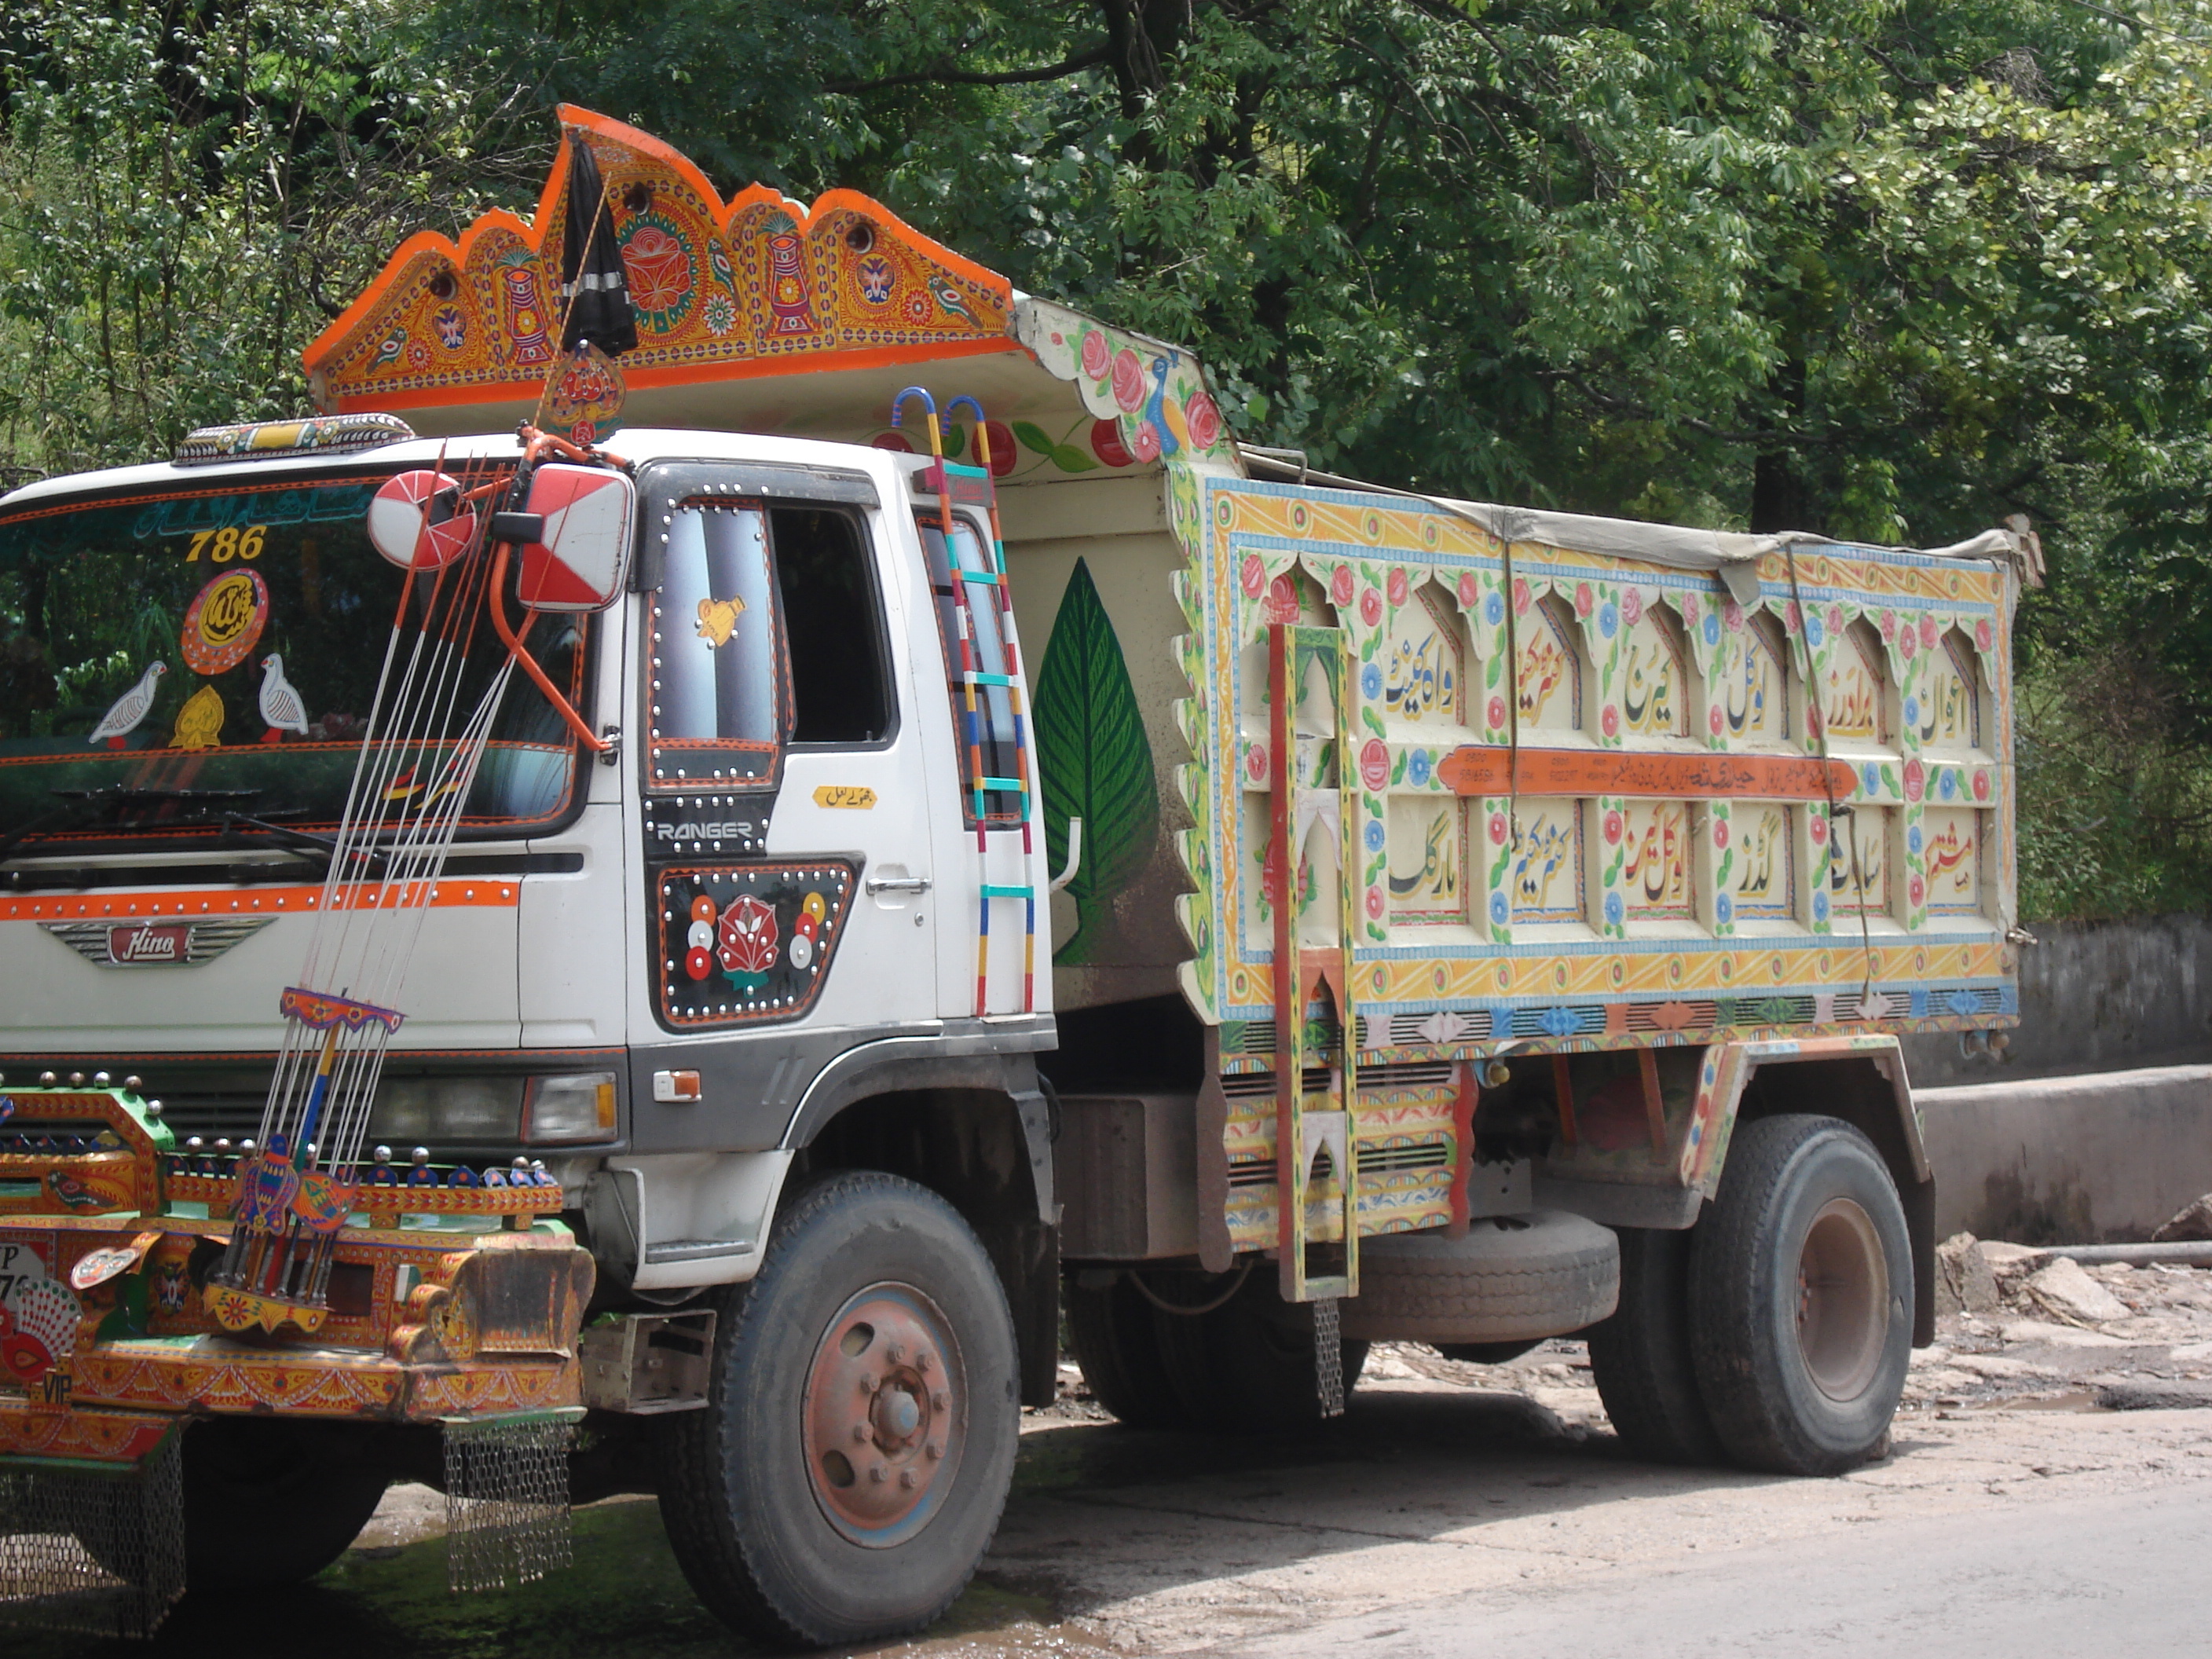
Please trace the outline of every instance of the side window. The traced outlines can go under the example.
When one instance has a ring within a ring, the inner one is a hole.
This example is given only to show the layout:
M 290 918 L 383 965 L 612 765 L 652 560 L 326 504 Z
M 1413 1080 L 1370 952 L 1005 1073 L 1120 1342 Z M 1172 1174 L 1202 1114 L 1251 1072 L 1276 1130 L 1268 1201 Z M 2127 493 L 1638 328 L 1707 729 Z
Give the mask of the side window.
M 790 697 L 782 667 L 778 596 L 772 583 L 768 514 L 759 502 L 685 501 L 670 516 L 661 583 L 653 596 L 650 616 L 649 775 L 655 785 L 761 785 L 774 781 L 780 744 L 785 738 Z
M 940 523 L 933 519 L 918 520 L 934 594 L 963 786 L 963 812 L 971 823 L 975 816 L 975 792 L 985 780 L 1018 782 L 1020 763 L 1011 691 L 1004 682 L 1013 672 L 1001 628 L 996 590 L 986 583 L 955 583 L 955 571 L 988 573 L 991 568 L 990 550 L 980 531 L 965 517 L 956 517 L 950 550 Z M 1016 788 L 981 788 L 985 821 L 1018 821 L 1021 800 Z
M 880 743 L 890 737 L 895 723 L 881 600 L 866 536 L 851 514 L 830 509 L 777 507 L 769 514 L 775 564 L 789 653 L 794 744 L 851 745 Z

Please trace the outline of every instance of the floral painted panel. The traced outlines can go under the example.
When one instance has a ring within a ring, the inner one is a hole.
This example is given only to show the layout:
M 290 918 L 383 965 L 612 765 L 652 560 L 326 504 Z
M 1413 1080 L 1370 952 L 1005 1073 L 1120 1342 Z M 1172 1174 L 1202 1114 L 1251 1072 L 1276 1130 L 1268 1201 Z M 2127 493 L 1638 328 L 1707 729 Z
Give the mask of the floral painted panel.
M 1517 809 L 1521 836 L 1512 849 L 1510 869 L 1511 915 L 1516 923 L 1569 922 L 1584 920 L 1583 852 L 1581 802 L 1565 799 L 1522 799 Z
M 1877 744 L 1887 741 L 1886 698 L 1887 676 L 1881 642 L 1871 628 L 1863 623 L 1851 625 L 1837 645 L 1824 682 L 1822 701 L 1828 735 L 1832 743 Z
M 1391 919 L 1397 923 L 1462 923 L 1465 922 L 1463 829 L 1465 809 L 1449 796 L 1418 794 L 1393 796 L 1388 821 L 1390 855 L 1388 880 Z
M 1583 665 L 1574 624 L 1564 605 L 1554 599 L 1533 605 L 1520 619 L 1518 675 L 1519 721 L 1522 731 L 1579 731 L 1583 720 Z
M 1968 752 L 1980 749 L 1980 713 L 1977 670 L 1970 645 L 1958 629 L 1943 634 L 1938 649 L 1924 653 L 1920 690 L 1915 696 L 1907 698 L 1904 713 L 1923 751 Z
M 1924 815 L 1918 832 L 1923 838 L 1927 910 L 1935 915 L 1971 915 L 1978 912 L 1980 902 L 1980 814 L 1971 810 L 1931 808 Z
M 1622 726 L 1630 737 L 1685 737 L 1690 734 L 1690 668 L 1679 622 L 1669 606 L 1655 605 L 1641 611 L 1634 623 L 1623 629 L 1620 707 Z
M 1718 687 L 1714 697 L 1717 717 L 1712 733 L 1733 744 L 1781 746 L 1792 741 L 1790 701 L 1790 682 L 1779 627 L 1771 617 L 1757 617 L 1743 628 L 1723 634 Z
M 1794 849 L 1790 809 L 1775 803 L 1739 802 L 1730 805 L 1729 830 L 1734 857 L 1723 885 L 1734 921 L 1790 921 L 1795 918 Z
M 1688 809 L 1684 802 L 1666 800 L 1628 800 L 1621 807 L 1625 860 L 1621 873 L 1621 890 L 1627 921 L 1689 919 L 1692 914 L 1689 870 L 1691 833 Z

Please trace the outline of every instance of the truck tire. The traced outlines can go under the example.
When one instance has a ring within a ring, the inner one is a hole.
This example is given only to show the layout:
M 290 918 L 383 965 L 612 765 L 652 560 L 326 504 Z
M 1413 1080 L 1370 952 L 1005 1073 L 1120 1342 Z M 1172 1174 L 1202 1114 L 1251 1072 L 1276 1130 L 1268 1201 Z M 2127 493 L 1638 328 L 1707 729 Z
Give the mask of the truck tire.
M 1621 1228 L 1618 1232 L 1620 1267 L 1620 1299 L 1616 1313 L 1588 1332 L 1588 1346 L 1595 1384 L 1618 1437 L 1632 1455 L 1647 1461 L 1682 1465 L 1707 1465 L 1723 1462 L 1723 1450 L 1698 1390 L 1689 1334 L 1688 1281 L 1691 1232 Z
M 1163 1358 L 1188 1423 L 1227 1435 L 1291 1433 L 1311 1428 L 1323 1420 L 1316 1375 L 1313 1305 L 1283 1302 L 1273 1269 L 1262 1263 L 1222 1305 L 1199 1315 L 1176 1315 L 1153 1309 Z M 1368 1344 L 1347 1340 L 1340 1346 L 1344 1389 L 1347 1397 L 1365 1363 Z M 1204 1280 L 1194 1275 L 1157 1276 L 1171 1285 L 1177 1276 L 1189 1281 L 1171 1297 L 1164 1285 L 1162 1297 L 1194 1304 L 1205 1300 Z
M 757 1278 L 721 1291 L 708 1406 L 669 1418 L 659 1501 L 673 1554 L 701 1601 L 737 1632 L 768 1644 L 823 1646 L 910 1634 L 933 1622 L 963 1590 L 994 1533 L 1011 1482 L 1019 1420 L 1015 1336 L 1004 1291 L 978 1238 L 948 1202 L 911 1181 L 880 1172 L 837 1172 L 784 1199 Z
M 1170 1430 L 1190 1427 L 1193 1422 L 1168 1372 L 1153 1308 L 1125 1275 L 1118 1275 L 1105 1288 L 1085 1288 L 1075 1275 L 1065 1283 L 1065 1305 L 1071 1349 L 1095 1398 L 1124 1425 L 1138 1429 Z
M 386 1472 L 352 1455 L 330 1425 L 284 1419 L 220 1417 L 193 1424 L 186 1429 L 181 1455 L 187 1589 L 263 1589 L 295 1583 L 313 1577 L 342 1556 L 372 1516 L 388 1484 Z
M 1360 1243 L 1360 1295 L 1343 1303 L 1342 1322 L 1346 1334 L 1369 1340 L 1401 1340 L 1437 1344 L 1500 1343 L 1559 1335 L 1591 1324 L 1613 1312 L 1618 1291 L 1618 1246 L 1610 1230 L 1566 1212 L 1537 1210 L 1521 1217 L 1479 1218 L 1456 1240 L 1439 1231 L 1382 1235 Z
M 1832 1118 L 1790 1114 L 1762 1119 L 1738 1127 L 1714 1206 L 1694 1232 L 1690 1256 L 1689 1304 L 1692 1358 L 1702 1395 L 1722 1447 L 1744 1468 L 1800 1475 L 1839 1474 L 1877 1455 L 1887 1437 L 1909 1367 L 1914 1291 L 1908 1232 L 1896 1188 L 1879 1154 L 1859 1130 Z

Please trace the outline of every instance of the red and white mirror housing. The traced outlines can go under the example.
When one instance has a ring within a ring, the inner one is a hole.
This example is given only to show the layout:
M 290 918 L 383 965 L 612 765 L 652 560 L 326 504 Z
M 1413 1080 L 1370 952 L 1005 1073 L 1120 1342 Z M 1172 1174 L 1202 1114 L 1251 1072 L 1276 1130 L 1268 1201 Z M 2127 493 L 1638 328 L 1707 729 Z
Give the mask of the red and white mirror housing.
M 635 509 L 635 487 L 628 475 L 609 469 L 546 463 L 532 473 L 526 511 L 542 520 L 542 539 L 520 544 L 517 599 L 534 611 L 588 612 L 607 610 L 620 594 L 627 573 Z

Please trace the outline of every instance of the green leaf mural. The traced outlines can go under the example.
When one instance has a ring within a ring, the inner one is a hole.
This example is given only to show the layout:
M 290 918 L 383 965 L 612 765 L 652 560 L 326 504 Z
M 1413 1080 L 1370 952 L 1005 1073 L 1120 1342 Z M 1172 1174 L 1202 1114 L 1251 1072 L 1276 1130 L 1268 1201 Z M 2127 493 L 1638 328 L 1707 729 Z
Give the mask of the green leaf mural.
M 1043 793 L 1043 811 L 1048 859 L 1055 873 L 1065 866 L 1069 817 L 1084 819 L 1080 866 L 1066 890 L 1077 907 L 1077 930 L 1054 956 L 1056 962 L 1073 964 L 1091 961 L 1103 941 L 1108 902 L 1119 884 L 1140 869 L 1151 853 L 1157 830 L 1158 807 L 1152 755 L 1120 644 L 1085 561 L 1079 557 L 1065 589 L 1036 682 L 1033 716 Z

